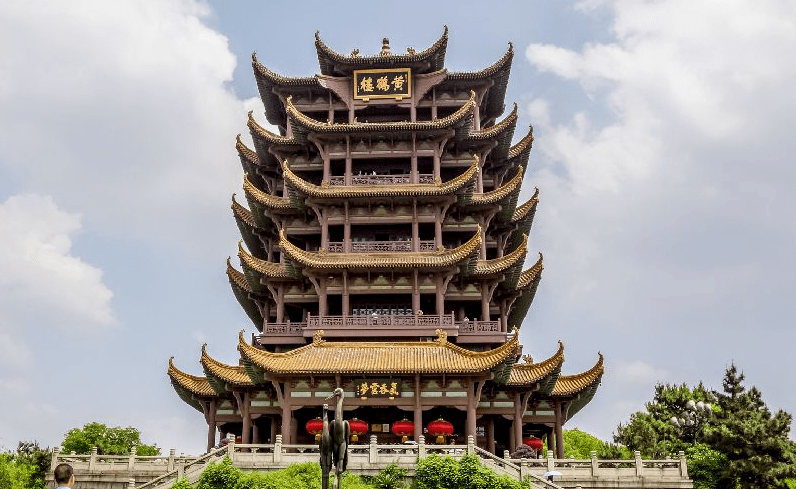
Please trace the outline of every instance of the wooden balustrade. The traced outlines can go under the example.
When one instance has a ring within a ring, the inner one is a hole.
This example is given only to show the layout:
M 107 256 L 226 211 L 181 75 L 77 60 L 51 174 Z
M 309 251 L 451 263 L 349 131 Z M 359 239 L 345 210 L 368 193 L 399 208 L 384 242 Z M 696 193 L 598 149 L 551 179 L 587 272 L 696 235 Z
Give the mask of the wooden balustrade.
M 400 252 L 412 252 L 412 241 L 408 240 L 403 240 L 399 241 L 379 241 L 351 242 L 351 252 L 356 253 L 377 253 Z M 345 251 L 344 242 L 330 242 L 326 251 L 333 253 L 341 253 Z M 424 240 L 419 242 L 419 251 L 433 251 L 436 249 L 434 240 Z
M 411 184 L 411 176 L 408 174 L 401 174 L 399 175 L 353 175 L 351 178 L 351 185 L 390 185 Z M 433 174 L 418 174 L 418 182 L 422 184 L 430 184 L 434 183 L 434 179 Z M 331 176 L 328 183 L 332 186 L 340 186 L 345 185 L 345 176 Z

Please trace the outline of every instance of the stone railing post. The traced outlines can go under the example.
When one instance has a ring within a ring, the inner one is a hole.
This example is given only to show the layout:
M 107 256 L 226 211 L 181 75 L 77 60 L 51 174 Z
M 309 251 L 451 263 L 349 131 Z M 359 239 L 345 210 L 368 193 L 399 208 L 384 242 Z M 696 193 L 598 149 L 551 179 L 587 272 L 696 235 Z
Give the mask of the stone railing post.
M 684 451 L 679 451 L 678 454 L 680 462 L 680 474 L 682 478 L 688 478 L 687 462 L 685 456 Z
M 58 457 L 60 453 L 61 449 L 60 447 L 54 447 L 52 452 L 51 467 L 54 469 L 58 464 Z
M 181 453 L 180 459 L 181 459 L 177 464 L 177 480 L 178 480 L 184 477 L 185 473 L 184 474 L 185 469 L 186 461 L 185 463 L 184 453 Z
M 418 444 L 418 458 L 421 459 L 426 457 L 426 450 L 425 437 L 421 436 L 419 441 Z
M 508 450 L 504 450 L 503 453 L 503 458 L 508 461 L 511 457 L 510 458 L 510 453 Z
M 273 463 L 281 463 L 282 453 L 282 443 L 283 439 L 281 434 L 277 434 L 275 438 L 275 442 L 273 452 Z
M 547 471 L 551 471 L 555 469 L 555 465 L 553 452 L 552 450 L 548 450 L 547 455 Z
M 233 434 L 229 434 L 229 436 L 227 446 L 227 455 L 233 463 L 234 465 L 234 461 L 235 439 L 235 435 Z
M 529 459 L 525 458 L 524 458 L 520 460 L 520 481 L 524 480 L 526 476 L 529 476 L 530 472 Z
M 640 451 L 636 450 L 635 452 L 634 450 L 635 468 L 636 476 L 640 477 L 643 476 L 643 462 L 642 460 Z
M 89 462 L 89 471 L 94 471 L 96 467 L 97 451 L 97 447 L 93 447 L 90 455 Z
M 369 444 L 369 463 L 373 464 L 377 463 L 378 459 L 378 452 L 376 444 L 377 442 L 377 437 L 371 434 Z
M 597 452 L 595 451 L 590 451 L 591 471 L 591 476 L 593 477 L 597 477 L 598 473 L 598 465 Z
M 472 435 L 468 435 L 467 440 L 467 455 L 471 455 L 475 453 L 475 443 L 474 436 Z
M 135 483 L 136 485 L 135 478 L 130 478 L 128 481 L 127 489 L 135 489 Z
M 175 467 L 175 450 L 173 447 L 169 452 L 169 457 L 168 462 L 167 471 L 173 471 Z
M 136 457 L 136 445 L 132 444 L 128 461 L 128 470 L 129 472 L 133 472 L 135 467 Z

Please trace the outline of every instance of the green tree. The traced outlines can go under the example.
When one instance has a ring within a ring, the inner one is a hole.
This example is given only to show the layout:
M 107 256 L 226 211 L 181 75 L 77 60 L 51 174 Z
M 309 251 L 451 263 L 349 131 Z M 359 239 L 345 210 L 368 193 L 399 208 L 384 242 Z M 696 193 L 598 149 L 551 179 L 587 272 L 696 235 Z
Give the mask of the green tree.
M 17 464 L 27 465 L 31 467 L 26 486 L 31 489 L 44 489 L 46 486 L 46 478 L 50 468 L 52 456 L 52 451 L 48 448 L 43 449 L 35 442 L 20 441 L 16 452 L 14 455 L 14 459 Z
M 715 403 L 715 395 L 709 391 L 701 384 L 692 389 L 685 384 L 678 385 L 662 384 L 655 385 L 655 394 L 653 400 L 645 405 L 646 411 L 633 413 L 628 424 L 619 424 L 613 440 L 627 447 L 631 451 L 639 450 L 644 457 L 659 458 L 675 455 L 678 451 L 683 450 L 701 439 L 703 427 L 712 416 L 712 411 L 703 409 L 697 410 L 689 409 L 689 401 L 702 402 L 702 406 Z M 689 418 L 687 423 L 674 424 L 672 418 L 678 419 Z
M 139 430 L 132 427 L 123 428 L 119 427 L 108 427 L 104 424 L 93 422 L 85 425 L 81 428 L 74 428 L 67 433 L 61 445 L 64 452 L 69 453 L 73 451 L 78 454 L 90 454 L 93 447 L 97 447 L 99 454 L 110 455 L 126 455 L 130 453 L 132 446 L 136 445 L 136 454 L 144 456 L 149 455 L 160 455 L 160 450 L 156 444 L 150 445 L 145 445 L 141 443 Z
M 7 489 L 33 489 L 29 484 L 34 469 L 32 465 L 17 461 L 12 453 L 0 453 L 0 488 Z
M 590 458 L 592 450 L 597 452 L 597 457 L 607 459 L 623 459 L 632 458 L 632 454 L 626 447 L 606 442 L 590 434 L 576 428 L 563 431 L 565 458 L 586 459 Z
M 721 484 L 715 487 L 722 489 L 727 488 L 734 489 L 736 482 L 742 487 L 750 489 L 775 488 L 788 488 L 786 478 L 796 476 L 796 444 L 788 438 L 792 419 L 790 414 L 780 410 L 772 414 L 762 399 L 760 391 L 755 387 L 747 390 L 743 385 L 744 376 L 733 363 L 726 371 L 723 381 L 723 391 L 714 393 L 717 399 L 718 408 L 714 421 L 705 428 L 706 443 L 726 456 L 728 463 L 723 467 Z

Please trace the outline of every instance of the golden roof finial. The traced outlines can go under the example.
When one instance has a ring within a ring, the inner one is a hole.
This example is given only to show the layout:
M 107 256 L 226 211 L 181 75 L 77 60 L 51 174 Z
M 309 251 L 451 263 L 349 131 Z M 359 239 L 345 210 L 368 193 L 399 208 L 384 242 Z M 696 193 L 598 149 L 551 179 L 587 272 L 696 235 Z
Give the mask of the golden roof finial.
M 382 48 L 380 54 L 380 56 L 390 56 L 391 54 L 390 50 L 389 39 L 386 37 L 383 38 L 383 43 Z
M 533 362 L 533 357 L 529 354 L 525 354 L 527 355 L 523 355 L 522 358 L 525 363 L 532 364 Z
M 320 344 L 324 342 L 323 337 L 325 333 L 326 332 L 322 329 L 317 329 L 313 334 L 313 344 Z

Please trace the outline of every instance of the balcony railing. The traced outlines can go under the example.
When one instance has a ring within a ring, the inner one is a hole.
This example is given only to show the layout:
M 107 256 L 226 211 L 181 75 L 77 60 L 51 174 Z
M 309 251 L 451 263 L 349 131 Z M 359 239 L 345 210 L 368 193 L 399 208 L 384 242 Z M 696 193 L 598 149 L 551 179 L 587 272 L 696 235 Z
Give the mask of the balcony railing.
M 411 183 L 411 176 L 407 174 L 399 175 L 353 175 L 351 178 L 351 185 L 386 185 L 407 184 Z M 433 174 L 418 174 L 418 182 L 422 184 L 429 184 L 434 183 L 434 178 Z M 330 185 L 335 186 L 345 185 L 345 176 L 330 176 L 329 181 Z
M 436 329 L 443 329 L 451 337 L 458 337 L 460 342 L 471 343 L 486 340 L 493 342 L 505 340 L 506 332 L 501 330 L 500 321 L 490 321 L 472 320 L 456 321 L 453 314 L 404 315 L 396 314 L 373 314 L 369 315 L 343 316 L 309 316 L 306 322 L 265 323 L 262 335 L 253 335 L 253 342 L 259 344 L 273 343 L 296 344 L 303 343 L 305 338 L 311 337 L 316 330 L 324 330 L 324 334 L 329 337 L 366 336 L 407 337 L 434 337 Z
M 407 252 L 412 251 L 412 241 L 369 241 L 367 242 L 351 242 L 351 252 L 358 253 L 377 253 L 400 252 Z M 334 253 L 343 253 L 345 248 L 343 242 L 330 242 L 328 246 L 328 251 Z M 428 241 L 420 241 L 419 246 L 419 251 L 435 251 L 435 243 L 432 239 Z

